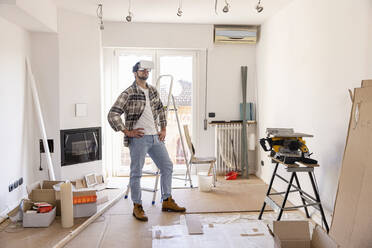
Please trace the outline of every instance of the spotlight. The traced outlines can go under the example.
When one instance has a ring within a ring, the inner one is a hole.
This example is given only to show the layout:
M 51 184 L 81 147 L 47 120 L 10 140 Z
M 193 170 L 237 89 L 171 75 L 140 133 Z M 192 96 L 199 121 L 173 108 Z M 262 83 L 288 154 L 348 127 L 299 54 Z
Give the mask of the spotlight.
M 130 11 L 127 17 L 126 15 L 126 18 L 125 18 L 127 22 L 131 22 L 132 20 L 132 14 Z
M 177 13 L 178 18 L 179 17 L 181 17 L 183 13 L 182 8 L 182 0 L 179 0 L 179 5 Z
M 230 6 L 226 0 L 225 1 L 226 5 L 224 7 L 222 11 L 225 13 L 228 13 L 229 12 L 229 8 Z
M 255 9 L 257 13 L 261 13 L 264 9 L 264 8 L 261 4 L 261 0 L 259 0 L 258 4 L 256 5 Z
M 97 16 L 100 22 L 100 30 L 104 30 L 103 15 L 103 8 L 102 4 L 98 4 L 98 7 L 96 12 L 97 14 Z
M 183 13 L 180 7 L 179 9 L 178 7 L 177 16 L 181 17 Z
M 131 0 L 129 0 L 128 10 L 128 14 L 125 18 L 127 22 L 131 22 L 132 21 L 132 17 L 133 15 L 131 11 Z

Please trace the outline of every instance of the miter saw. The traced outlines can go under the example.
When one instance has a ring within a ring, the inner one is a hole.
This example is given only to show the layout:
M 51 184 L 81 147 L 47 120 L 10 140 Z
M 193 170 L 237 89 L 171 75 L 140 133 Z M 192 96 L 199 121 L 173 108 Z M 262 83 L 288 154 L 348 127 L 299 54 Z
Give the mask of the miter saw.
M 265 151 L 270 151 L 270 156 L 279 160 L 287 164 L 292 164 L 296 162 L 301 162 L 309 164 L 317 164 L 316 160 L 310 158 L 309 150 L 303 137 L 313 137 L 313 135 L 306 134 L 302 133 L 295 133 L 293 129 L 289 128 L 267 128 L 266 132 L 268 137 L 260 139 L 260 143 L 262 147 Z

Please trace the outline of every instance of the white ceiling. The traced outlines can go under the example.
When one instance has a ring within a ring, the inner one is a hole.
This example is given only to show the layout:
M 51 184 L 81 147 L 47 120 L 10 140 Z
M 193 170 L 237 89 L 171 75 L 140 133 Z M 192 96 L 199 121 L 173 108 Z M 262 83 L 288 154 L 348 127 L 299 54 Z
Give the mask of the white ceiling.
M 264 11 L 259 14 L 253 10 L 259 0 L 226 0 L 230 5 L 230 9 L 229 13 L 223 13 L 222 9 L 225 5 L 225 0 L 218 0 L 218 14 L 215 13 L 215 0 L 182 0 L 182 6 L 183 14 L 181 18 L 176 15 L 179 4 L 179 0 L 131 0 L 133 16 L 133 22 L 175 23 L 192 23 L 215 24 L 262 24 L 268 18 L 277 12 L 293 0 L 261 0 Z M 96 16 L 96 10 L 99 3 L 103 3 L 103 15 L 104 21 L 123 21 L 128 12 L 129 0 L 54 0 L 59 7 L 86 14 Z

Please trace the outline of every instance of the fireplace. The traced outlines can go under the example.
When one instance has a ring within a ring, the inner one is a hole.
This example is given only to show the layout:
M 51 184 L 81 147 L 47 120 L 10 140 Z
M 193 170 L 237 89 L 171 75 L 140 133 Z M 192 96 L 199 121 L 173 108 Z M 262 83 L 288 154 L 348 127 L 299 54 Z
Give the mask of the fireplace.
M 86 128 L 62 130 L 60 130 L 61 150 L 61 165 L 64 166 L 75 164 L 88 162 L 102 159 L 101 127 L 95 127 L 91 128 Z

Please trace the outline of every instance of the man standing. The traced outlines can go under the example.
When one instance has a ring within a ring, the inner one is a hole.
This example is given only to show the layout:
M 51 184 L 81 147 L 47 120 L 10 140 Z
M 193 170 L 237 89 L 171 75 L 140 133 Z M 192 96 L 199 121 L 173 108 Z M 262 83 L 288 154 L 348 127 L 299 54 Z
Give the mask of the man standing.
M 185 212 L 186 209 L 178 206 L 172 198 L 171 193 L 171 189 L 173 165 L 170 159 L 164 143 L 167 122 L 163 105 L 160 99 L 159 94 L 155 87 L 149 85 L 146 81 L 153 66 L 151 61 L 139 61 L 133 67 L 133 71 L 135 78 L 135 82 L 122 93 L 111 108 L 108 114 L 108 121 L 111 127 L 116 131 L 120 131 L 124 133 L 124 146 L 129 147 L 131 160 L 130 169 L 130 179 L 131 197 L 134 204 L 133 212 L 133 216 L 139 220 L 143 221 L 147 221 L 148 219 L 144 212 L 142 205 L 140 180 L 142 175 L 142 169 L 144 165 L 146 153 L 149 155 L 160 170 L 161 177 L 162 211 Z M 122 113 L 125 115 L 125 125 L 121 118 Z M 160 125 L 160 132 L 157 131 Z

